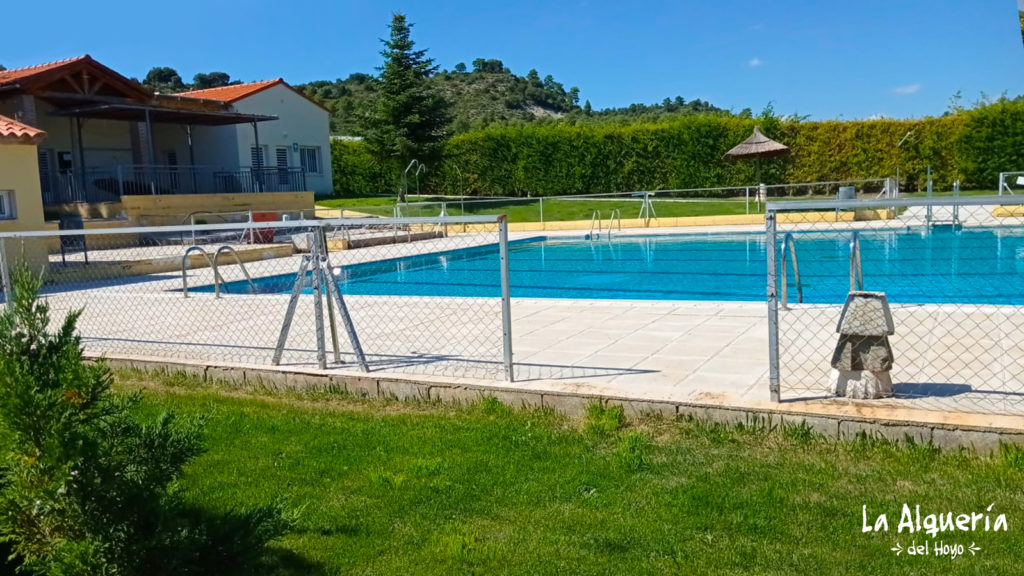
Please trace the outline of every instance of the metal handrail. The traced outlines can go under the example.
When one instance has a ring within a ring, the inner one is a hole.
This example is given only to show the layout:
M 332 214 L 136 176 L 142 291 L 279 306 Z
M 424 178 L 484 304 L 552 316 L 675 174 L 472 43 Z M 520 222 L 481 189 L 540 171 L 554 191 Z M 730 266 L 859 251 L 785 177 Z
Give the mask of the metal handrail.
M 795 246 L 795 239 L 792 232 L 785 234 L 782 245 L 781 268 L 781 305 L 783 309 L 788 309 L 787 267 L 787 253 L 793 266 L 797 290 L 797 302 L 802 304 L 802 286 L 799 273 L 798 262 Z
M 186 250 L 182 258 L 182 271 L 183 295 L 186 299 L 188 296 L 187 265 L 189 254 L 194 251 L 200 252 L 205 258 L 209 266 L 214 272 L 214 282 L 217 286 L 217 273 L 215 263 L 210 257 L 208 252 L 200 246 L 192 246 Z
M 596 223 L 598 231 L 598 235 L 600 235 L 602 231 L 601 225 L 602 227 L 600 212 L 599 210 L 595 210 L 592 215 L 591 225 L 590 230 L 588 237 L 590 239 L 594 239 L 594 228 Z
M 609 220 L 608 235 L 608 239 L 611 239 L 612 231 L 614 226 L 617 221 L 618 224 L 618 230 L 620 233 L 622 229 L 621 220 L 621 209 L 614 209 L 611 213 Z
M 849 244 L 850 263 L 849 261 L 850 271 L 850 291 L 852 292 L 857 290 L 864 291 L 864 286 L 861 259 L 861 254 L 859 238 L 859 231 L 854 231 Z
M 220 297 L 220 282 L 223 282 L 223 278 L 219 275 L 218 268 L 218 263 L 220 255 L 225 252 L 229 253 L 234 257 L 236 262 L 242 270 L 254 293 L 256 292 L 256 288 L 252 278 L 235 250 L 231 246 L 223 245 L 217 250 L 213 259 L 213 265 L 215 281 L 215 297 Z M 220 280 L 218 283 L 218 277 Z

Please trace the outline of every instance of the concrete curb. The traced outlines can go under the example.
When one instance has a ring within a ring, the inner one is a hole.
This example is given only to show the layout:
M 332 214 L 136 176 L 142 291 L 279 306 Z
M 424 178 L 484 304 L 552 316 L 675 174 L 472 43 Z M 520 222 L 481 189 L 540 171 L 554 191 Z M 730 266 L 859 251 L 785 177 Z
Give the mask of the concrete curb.
M 924 422 L 853 417 L 747 407 L 734 407 L 688 402 L 640 399 L 607 395 L 562 393 L 468 384 L 446 384 L 368 375 L 328 374 L 243 367 L 238 368 L 199 364 L 107 358 L 110 368 L 138 369 L 150 372 L 181 372 L 207 380 L 223 380 L 239 383 L 266 385 L 273 388 L 337 390 L 363 397 L 375 397 L 448 403 L 473 402 L 489 395 L 513 407 L 548 408 L 575 418 L 584 417 L 588 404 L 596 400 L 609 405 L 622 405 L 628 418 L 657 415 L 669 418 L 688 418 L 725 424 L 762 422 L 770 426 L 804 424 L 827 438 L 849 440 L 861 434 L 896 442 L 932 443 L 943 450 L 969 449 L 982 455 L 997 453 L 1001 443 L 1024 445 L 1024 432 L 1019 430 L 976 426 L 946 425 Z

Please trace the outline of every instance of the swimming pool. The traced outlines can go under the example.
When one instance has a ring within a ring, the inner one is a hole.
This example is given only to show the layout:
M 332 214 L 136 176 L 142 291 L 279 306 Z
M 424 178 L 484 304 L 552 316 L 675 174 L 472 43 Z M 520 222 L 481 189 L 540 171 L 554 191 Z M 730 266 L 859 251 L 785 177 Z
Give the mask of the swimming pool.
M 766 293 L 765 237 L 763 232 L 619 236 L 609 241 L 542 237 L 509 243 L 511 294 L 515 297 L 594 299 L 763 301 Z M 944 229 L 864 230 L 860 232 L 861 257 L 866 290 L 885 290 L 892 302 L 933 303 L 1024 304 L 1024 231 L 990 228 L 955 230 Z M 344 294 L 371 295 L 492 297 L 500 296 L 497 245 L 485 246 L 346 266 L 336 273 Z M 850 232 L 796 232 L 795 236 L 804 298 L 806 303 L 839 303 L 845 300 L 849 282 L 848 268 Z M 295 278 L 293 274 L 256 279 L 257 293 L 289 293 Z M 226 293 L 252 293 L 246 281 L 223 284 Z M 790 271 L 790 303 L 796 300 L 795 285 Z M 193 292 L 212 291 L 212 286 L 193 288 Z

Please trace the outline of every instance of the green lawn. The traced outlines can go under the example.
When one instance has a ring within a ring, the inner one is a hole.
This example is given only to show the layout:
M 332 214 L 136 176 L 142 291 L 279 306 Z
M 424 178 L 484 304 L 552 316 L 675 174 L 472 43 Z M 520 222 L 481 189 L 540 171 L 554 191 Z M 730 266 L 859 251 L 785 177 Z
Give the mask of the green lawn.
M 595 211 L 599 211 L 603 221 L 607 222 L 614 210 L 618 210 L 622 219 L 638 218 L 642 203 L 640 199 L 614 199 L 610 200 L 545 198 L 543 202 L 544 221 L 591 220 Z M 506 214 L 511 222 L 540 222 L 540 202 L 537 198 L 508 200 L 462 203 L 456 200 L 447 202 L 447 213 L 452 216 Z M 693 201 L 654 201 L 654 207 L 657 217 L 697 216 L 747 213 L 744 199 L 708 200 Z M 318 205 L 334 208 L 341 208 L 383 216 L 392 216 L 394 209 L 394 200 L 378 198 L 343 198 L 319 201 Z M 439 216 L 441 208 L 440 202 L 426 206 L 411 206 L 403 208 L 402 216 Z M 755 211 L 755 204 L 751 202 L 751 212 Z
M 217 511 L 266 502 L 280 496 L 303 508 L 297 529 L 275 545 L 282 564 L 277 574 L 720 574 L 724 575 L 861 574 L 1019 574 L 1024 514 L 1024 457 L 983 459 L 962 452 L 943 454 L 928 446 L 900 447 L 864 439 L 847 443 L 828 442 L 799 427 L 767 431 L 764 425 L 729 427 L 656 419 L 627 423 L 621 430 L 608 412 L 581 423 L 544 411 L 515 411 L 492 400 L 463 407 L 357 399 L 330 393 L 287 394 L 202 384 L 181 376 L 152 376 L 122 372 L 117 386 L 122 390 L 143 389 L 147 414 L 167 409 L 208 419 L 208 452 L 189 467 L 184 483 L 190 500 Z M 925 512 L 982 512 L 990 503 L 1009 519 L 1010 532 L 943 533 L 935 540 L 979 546 L 982 552 L 957 559 L 895 556 L 890 547 L 925 541 L 921 533 L 896 535 L 901 503 L 920 504 Z M 890 533 L 862 534 L 862 505 L 868 505 L 871 521 L 883 511 L 889 515 Z
M 547 222 L 591 219 L 595 211 L 599 211 L 603 221 L 607 222 L 614 210 L 618 210 L 622 219 L 639 218 L 641 203 L 640 198 L 622 199 L 570 199 L 551 197 L 543 200 L 543 220 Z M 540 201 L 536 198 L 482 202 L 475 201 L 464 204 L 457 200 L 446 200 L 448 214 L 452 216 L 506 214 L 511 222 L 541 222 Z M 695 216 L 745 214 L 748 209 L 744 198 L 719 199 L 673 200 L 655 198 L 653 203 L 656 215 L 661 218 Z M 383 216 L 394 216 L 395 201 L 394 197 L 358 197 L 354 198 L 335 198 L 319 201 L 318 205 Z M 432 217 L 440 215 L 442 199 L 434 197 L 410 197 L 410 202 L 432 202 L 428 205 L 404 207 L 402 215 L 408 217 Z M 772 201 L 833 199 L 833 196 L 771 198 Z M 990 190 L 960 192 L 964 196 L 997 194 Z M 925 192 L 904 193 L 905 197 L 925 197 Z M 936 197 L 952 196 L 950 190 L 934 193 Z M 750 207 L 751 214 L 757 212 L 756 204 L 751 200 Z

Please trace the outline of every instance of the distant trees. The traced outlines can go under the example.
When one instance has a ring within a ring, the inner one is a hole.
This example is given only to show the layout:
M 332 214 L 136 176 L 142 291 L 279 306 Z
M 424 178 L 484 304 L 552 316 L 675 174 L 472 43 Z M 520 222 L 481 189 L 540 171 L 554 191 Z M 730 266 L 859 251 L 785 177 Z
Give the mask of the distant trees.
M 188 88 L 184 83 L 181 77 L 175 69 L 168 67 L 153 67 L 147 74 L 142 83 L 146 87 L 158 93 L 174 93 L 186 91 Z
M 426 55 L 426 50 L 417 50 L 411 36 L 411 25 L 403 14 L 394 14 L 390 27 L 390 37 L 384 42 L 384 64 L 380 67 L 379 85 L 376 93 L 374 106 L 366 127 L 366 140 L 372 153 L 379 163 L 393 173 L 400 172 L 413 158 L 429 164 L 440 157 L 447 134 L 449 115 L 448 103 L 428 80 L 437 69 L 433 60 Z
M 239 81 L 232 81 L 229 74 L 215 71 L 208 73 L 198 73 L 194 75 L 191 89 L 195 90 L 199 90 L 226 86 L 232 84 L 239 83 Z
M 198 90 L 223 86 L 240 83 L 238 80 L 232 80 L 229 74 L 222 72 L 198 73 L 194 75 L 192 83 L 185 83 L 180 75 L 173 67 L 152 67 L 142 81 L 143 85 L 155 92 L 166 94 L 178 93 L 191 90 Z
M 472 61 L 473 72 L 489 74 L 505 74 L 510 73 L 509 69 L 505 67 L 502 61 L 497 59 L 490 59 L 478 58 Z

